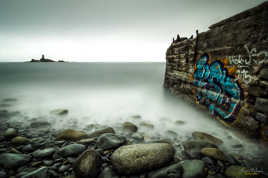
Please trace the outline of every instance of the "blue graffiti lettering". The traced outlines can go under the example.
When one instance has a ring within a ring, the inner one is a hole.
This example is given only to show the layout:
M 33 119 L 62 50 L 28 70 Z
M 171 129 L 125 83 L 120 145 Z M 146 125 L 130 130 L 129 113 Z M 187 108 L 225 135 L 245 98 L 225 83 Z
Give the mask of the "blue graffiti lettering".
M 241 107 L 241 103 L 243 99 L 243 91 L 235 77 L 228 75 L 228 70 L 224 66 L 224 64 L 220 61 L 215 61 L 210 64 L 208 63 L 209 59 L 209 54 L 203 54 L 196 64 L 196 69 L 194 72 L 194 76 L 193 83 L 197 88 L 197 100 L 202 104 L 206 105 L 211 113 L 218 116 L 226 122 L 231 123 L 235 120 L 235 114 L 239 111 Z

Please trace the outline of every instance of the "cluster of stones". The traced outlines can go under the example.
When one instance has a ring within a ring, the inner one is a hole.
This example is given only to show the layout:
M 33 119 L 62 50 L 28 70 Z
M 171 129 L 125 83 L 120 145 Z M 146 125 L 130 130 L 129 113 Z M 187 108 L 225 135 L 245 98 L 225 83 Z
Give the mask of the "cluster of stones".
M 146 140 L 144 135 L 139 132 L 139 128 L 131 122 L 126 122 L 116 129 L 109 127 L 93 125 L 88 126 L 95 128 L 93 131 L 68 129 L 58 131 L 51 129 L 50 123 L 42 121 L 33 121 L 28 128 L 15 123 L 7 123 L 3 116 L 7 116 L 0 113 L 1 124 L 0 129 L 0 178 L 20 178 L 45 178 L 50 177 L 81 178 L 85 177 L 90 178 L 190 178 L 214 178 L 212 177 L 221 178 L 228 177 L 232 178 L 241 177 L 251 177 L 252 173 L 256 174 L 256 172 L 251 172 L 252 161 L 237 155 L 229 154 L 221 149 L 224 144 L 222 140 L 206 133 L 200 132 L 194 132 L 188 141 L 180 142 L 176 139 L 172 140 L 155 137 Z M 149 129 L 154 129 L 154 125 L 143 121 L 141 125 Z M 61 114 L 66 114 L 66 110 L 55 110 L 54 113 Z M 259 177 L 265 177 L 264 172 L 258 174 Z M 178 126 L 182 124 L 182 122 L 178 122 Z
M 242 89 L 243 97 L 239 100 L 241 107 L 235 116 L 235 122 L 230 125 L 239 130 L 244 134 L 264 142 L 268 141 L 268 124 L 267 120 L 268 114 L 268 40 L 267 36 L 268 30 L 268 2 L 265 3 L 217 23 L 209 27 L 209 31 L 198 34 L 196 38 L 181 38 L 178 36 L 172 43 L 168 49 L 166 55 L 166 69 L 164 86 L 170 90 L 173 94 L 182 95 L 191 103 L 197 103 L 197 106 L 207 110 L 206 106 L 200 105 L 197 101 L 196 92 L 199 88 L 193 84 L 193 75 L 196 63 L 200 56 L 207 52 L 210 56 L 210 62 L 227 58 L 229 62 L 225 63 L 225 68 L 236 68 L 238 71 L 246 68 L 247 72 L 246 78 L 251 78 L 250 82 L 245 82 L 245 78 L 236 73 L 232 74 L 236 77 Z M 233 55 L 242 60 L 236 64 L 230 62 Z M 216 117 L 222 121 L 217 115 Z M 241 59 L 246 59 L 245 62 Z

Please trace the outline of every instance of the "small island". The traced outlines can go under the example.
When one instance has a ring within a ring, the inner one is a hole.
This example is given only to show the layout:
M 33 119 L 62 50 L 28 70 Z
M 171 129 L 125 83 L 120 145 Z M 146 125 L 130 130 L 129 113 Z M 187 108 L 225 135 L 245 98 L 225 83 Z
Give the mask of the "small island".
M 46 59 L 44 54 L 43 54 L 40 60 L 34 59 L 33 59 L 29 62 L 66 62 L 62 60 L 55 61 L 57 60 L 47 59 Z

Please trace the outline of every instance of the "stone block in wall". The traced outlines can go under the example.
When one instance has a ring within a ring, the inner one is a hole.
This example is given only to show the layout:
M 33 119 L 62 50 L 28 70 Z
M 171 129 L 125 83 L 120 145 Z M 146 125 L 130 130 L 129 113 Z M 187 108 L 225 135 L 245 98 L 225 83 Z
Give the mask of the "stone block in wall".
M 261 96 L 263 97 L 268 96 L 268 88 L 263 87 L 259 86 L 253 86 L 255 85 L 251 86 L 248 88 L 248 94 L 254 96 L 258 97 Z
M 256 120 L 262 123 L 266 123 L 267 119 L 267 115 L 266 115 L 262 113 L 256 112 L 254 117 L 255 119 Z
M 268 68 L 265 68 L 261 70 L 259 75 L 260 79 L 267 80 L 268 80 Z
M 268 113 L 268 99 L 257 97 L 256 100 L 255 106 L 256 110 L 264 113 Z
M 235 126 L 233 127 L 240 129 L 242 132 L 251 137 L 257 137 L 259 134 L 259 122 L 257 121 L 252 117 L 248 116 L 244 116 L 239 119 L 239 122 L 236 122 Z

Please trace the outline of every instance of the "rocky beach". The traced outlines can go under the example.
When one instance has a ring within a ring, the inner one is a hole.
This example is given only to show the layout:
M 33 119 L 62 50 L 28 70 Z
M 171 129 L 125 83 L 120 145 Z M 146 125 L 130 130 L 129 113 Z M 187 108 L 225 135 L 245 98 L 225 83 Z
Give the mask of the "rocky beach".
M 194 131 L 188 138 L 183 138 L 177 131 L 188 122 L 180 120 L 173 122 L 176 126 L 177 130 L 168 130 L 165 135 L 155 134 L 148 135 L 147 133 L 155 129 L 154 124 L 144 120 L 142 115 L 135 115 L 129 116 L 127 120 L 115 125 L 110 124 L 102 125 L 93 123 L 82 127 L 78 127 L 76 121 L 69 122 L 69 126 L 63 129 L 56 129 L 50 121 L 43 118 L 31 118 L 20 111 L 13 111 L 8 108 L 18 101 L 14 98 L 7 98 L 2 100 L 1 104 L 0 117 L 1 122 L 0 131 L 0 178 L 36 178 L 59 177 L 70 178 L 79 177 L 102 178 L 203 178 L 222 178 L 267 177 L 265 161 L 265 156 L 253 158 L 244 154 L 242 150 L 246 149 L 244 144 L 235 144 L 226 149 L 225 144 L 225 140 L 233 140 L 232 136 L 227 135 L 224 140 L 207 133 L 199 131 Z M 55 119 L 67 119 L 68 115 L 73 112 L 66 109 L 57 109 L 47 112 Z M 24 118 L 25 122 L 16 121 L 17 117 Z M 255 145 L 260 147 L 261 150 L 261 145 Z

